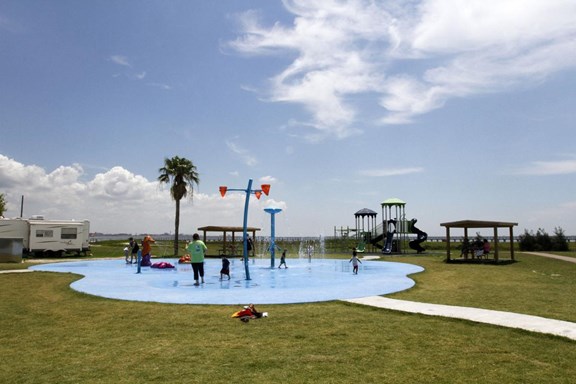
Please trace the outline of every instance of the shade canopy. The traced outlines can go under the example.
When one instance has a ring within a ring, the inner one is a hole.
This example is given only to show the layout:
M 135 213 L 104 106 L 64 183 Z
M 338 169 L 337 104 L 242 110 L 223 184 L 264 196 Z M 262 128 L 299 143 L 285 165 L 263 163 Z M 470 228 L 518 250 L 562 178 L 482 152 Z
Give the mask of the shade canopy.
M 451 258 L 450 251 L 450 228 L 460 228 L 464 229 L 464 237 L 468 239 L 468 229 L 473 228 L 493 228 L 494 246 L 494 261 L 498 263 L 499 257 L 499 243 L 498 228 L 508 228 L 509 232 L 511 261 L 514 261 L 514 240 L 513 227 L 518 225 L 518 223 L 512 222 L 491 221 L 481 220 L 462 220 L 458 221 L 441 223 L 440 225 L 446 228 L 447 259 L 449 262 Z
M 223 237 L 223 246 L 219 253 L 229 255 L 236 254 L 236 249 L 234 244 L 236 241 L 236 233 L 240 233 L 243 234 L 243 226 L 207 226 L 203 227 L 199 227 L 198 230 L 203 232 L 203 239 L 206 243 L 208 232 L 217 232 L 222 233 Z M 260 231 L 260 228 L 252 227 L 247 227 L 247 232 L 252 234 L 252 238 L 255 239 L 256 237 L 256 231 Z M 231 232 L 232 238 L 232 244 L 227 244 L 227 234 Z M 240 243 L 244 240 L 241 235 Z

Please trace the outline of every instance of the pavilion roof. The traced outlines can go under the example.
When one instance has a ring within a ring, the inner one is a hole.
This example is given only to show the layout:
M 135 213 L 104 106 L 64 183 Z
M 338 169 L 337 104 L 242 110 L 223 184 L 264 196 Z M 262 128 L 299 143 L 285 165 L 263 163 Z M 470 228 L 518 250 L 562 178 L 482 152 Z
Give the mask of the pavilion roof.
M 491 221 L 481 220 L 459 220 L 461 221 L 448 222 L 440 224 L 441 226 L 451 228 L 498 228 L 505 227 L 510 228 L 518 225 L 518 223 L 512 222 Z
M 372 210 L 367 208 L 363 208 L 355 213 L 355 216 L 376 216 L 377 214 L 376 212 Z

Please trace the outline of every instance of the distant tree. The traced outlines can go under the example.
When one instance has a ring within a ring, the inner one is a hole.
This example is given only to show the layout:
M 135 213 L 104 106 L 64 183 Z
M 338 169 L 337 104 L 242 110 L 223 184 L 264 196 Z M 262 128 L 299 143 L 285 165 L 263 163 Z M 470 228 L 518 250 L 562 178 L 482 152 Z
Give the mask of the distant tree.
M 561 227 L 555 227 L 554 231 L 554 235 L 552 239 L 552 250 L 555 251 L 568 251 L 569 249 L 568 241 L 567 240 L 564 231 Z
M 534 234 L 525 229 L 524 234 L 519 236 L 519 247 L 521 251 L 535 251 L 536 249 L 536 242 Z
M 536 234 L 535 238 L 537 247 L 536 251 L 548 251 L 552 250 L 552 240 L 548 233 L 543 229 L 539 228 Z
M 3 193 L 1 194 L 0 195 L 0 216 L 3 216 L 5 211 L 6 211 L 6 206 L 7 204 L 4 193 Z
M 539 228 L 535 234 L 526 230 L 524 234 L 520 236 L 519 245 L 521 251 L 568 251 L 569 247 L 566 237 L 562 228 L 556 227 L 554 230 L 554 235 L 552 238 L 543 228 Z
M 195 165 L 188 159 L 175 156 L 170 159 L 164 158 L 164 166 L 159 169 L 159 174 L 158 181 L 162 184 L 166 184 L 171 183 L 170 191 L 172 199 L 176 202 L 175 223 L 174 254 L 177 258 L 179 252 L 178 251 L 180 212 L 180 202 L 183 198 L 189 196 L 192 200 L 194 184 L 198 185 L 200 180 Z

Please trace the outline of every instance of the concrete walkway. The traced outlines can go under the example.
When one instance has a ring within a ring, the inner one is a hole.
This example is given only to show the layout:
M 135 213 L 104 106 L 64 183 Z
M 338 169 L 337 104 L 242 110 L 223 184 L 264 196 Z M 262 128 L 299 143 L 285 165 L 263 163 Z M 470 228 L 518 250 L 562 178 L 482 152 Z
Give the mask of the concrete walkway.
M 555 335 L 565 337 L 576 340 L 576 323 L 545 318 L 536 316 L 475 308 L 423 303 L 392 299 L 380 296 L 373 296 L 354 299 L 343 300 L 348 302 L 400 311 L 434 316 L 438 316 L 456 318 L 500 326 L 523 329 L 529 331 Z M 556 255 L 546 253 L 528 252 L 523 252 L 531 255 L 552 258 L 574 263 L 576 263 L 576 258 Z
M 523 253 L 531 255 L 544 257 L 556 259 L 565 261 L 573 263 L 576 263 L 576 257 L 572 257 L 556 255 L 552 254 L 537 252 L 523 252 Z
M 474 308 L 443 305 L 414 302 L 392 299 L 380 296 L 372 296 L 360 298 L 343 300 L 347 302 L 400 311 L 434 316 L 438 316 L 462 319 L 483 323 L 506 327 L 523 329 L 528 331 L 537 332 L 561 336 L 576 340 L 576 323 L 551 319 L 535 316 L 506 312 Z

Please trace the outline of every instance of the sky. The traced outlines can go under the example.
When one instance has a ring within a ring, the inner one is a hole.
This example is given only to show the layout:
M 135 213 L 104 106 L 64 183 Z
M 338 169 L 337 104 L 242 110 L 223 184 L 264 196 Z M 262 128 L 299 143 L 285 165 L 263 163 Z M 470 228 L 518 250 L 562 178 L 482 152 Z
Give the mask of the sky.
M 269 236 L 271 220 L 266 207 L 282 208 L 276 216 L 276 236 L 333 236 L 335 227 L 356 227 L 355 212 L 368 207 L 383 218 L 381 203 L 392 197 L 405 201 L 406 219 L 417 218 L 419 228 L 432 236 L 444 235 L 443 222 L 469 219 L 518 222 L 516 232 L 563 229 L 567 235 L 576 235 L 576 3 L 572 0 L 438 0 L 375 1 L 355 0 L 147 1 L 7 0 L 0 2 L 0 191 L 8 202 L 5 217 L 44 215 L 46 219 L 90 219 L 91 231 L 107 233 L 174 233 L 175 205 L 166 186 L 157 181 L 164 159 L 179 156 L 193 161 L 201 181 L 181 206 L 180 233 L 191 234 L 204 225 L 242 225 L 245 193 L 250 179 L 257 189 L 263 182 L 271 185 L 270 195 L 258 200 L 251 194 L 248 225 L 263 228 L 259 235 Z M 221 185 L 237 190 L 220 197 Z

